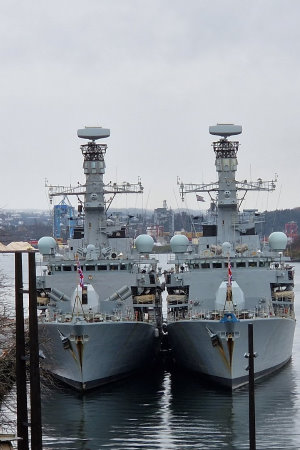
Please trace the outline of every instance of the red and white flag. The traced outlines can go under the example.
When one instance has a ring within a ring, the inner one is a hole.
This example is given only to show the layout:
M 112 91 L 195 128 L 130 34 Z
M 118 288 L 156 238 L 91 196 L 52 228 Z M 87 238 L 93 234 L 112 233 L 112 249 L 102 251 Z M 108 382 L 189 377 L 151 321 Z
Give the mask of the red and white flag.
M 77 261 L 77 271 L 79 275 L 80 283 L 80 287 L 83 288 L 84 284 L 84 277 L 82 269 L 78 260 Z
M 228 262 L 228 285 L 231 286 L 232 282 L 232 275 L 231 264 L 232 263 Z

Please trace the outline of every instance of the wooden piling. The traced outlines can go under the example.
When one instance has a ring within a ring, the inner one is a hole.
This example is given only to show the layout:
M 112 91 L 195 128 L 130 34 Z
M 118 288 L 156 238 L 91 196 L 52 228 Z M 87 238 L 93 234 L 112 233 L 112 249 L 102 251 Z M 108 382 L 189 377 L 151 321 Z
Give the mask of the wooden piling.
M 39 363 L 39 353 L 38 332 L 37 309 L 36 277 L 35 253 L 30 251 L 28 254 L 29 282 L 29 335 L 30 357 L 30 391 L 31 413 L 31 448 L 34 450 L 42 450 L 42 433 L 41 410 L 40 380 Z
M 16 378 L 17 400 L 17 434 L 20 440 L 18 440 L 18 450 L 28 450 L 28 422 L 27 399 L 26 370 L 25 345 L 24 322 L 23 293 L 23 280 L 22 257 L 22 252 L 15 252 L 15 299 L 16 321 Z
M 249 445 L 250 450 L 256 450 L 256 440 L 255 417 L 255 394 L 254 371 L 254 360 L 255 356 L 253 342 L 253 324 L 248 324 L 248 351 L 249 367 L 248 365 L 249 371 L 249 441 L 250 447 Z

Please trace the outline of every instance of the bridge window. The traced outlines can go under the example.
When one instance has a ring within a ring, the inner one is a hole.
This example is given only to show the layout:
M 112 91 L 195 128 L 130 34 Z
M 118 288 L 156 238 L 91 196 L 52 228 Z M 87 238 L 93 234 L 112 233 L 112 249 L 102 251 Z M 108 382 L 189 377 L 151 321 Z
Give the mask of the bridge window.
M 255 261 L 249 261 L 248 266 L 251 267 L 257 267 L 257 262 Z
M 246 262 L 242 261 L 240 261 L 236 263 L 236 267 L 239 268 L 247 267 L 246 266 Z

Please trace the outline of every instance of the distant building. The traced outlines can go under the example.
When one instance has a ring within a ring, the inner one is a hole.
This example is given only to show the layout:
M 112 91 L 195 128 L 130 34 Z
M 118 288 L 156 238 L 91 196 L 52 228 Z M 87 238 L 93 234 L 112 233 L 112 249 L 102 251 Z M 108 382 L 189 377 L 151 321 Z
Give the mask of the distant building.
M 291 242 L 293 242 L 296 237 L 298 237 L 298 226 L 296 222 L 292 221 L 285 224 L 285 233 Z
M 166 200 L 163 201 L 163 206 L 162 208 L 158 208 L 154 210 L 153 224 L 159 232 L 164 234 L 165 233 L 167 233 L 172 236 L 174 233 L 174 213 L 172 209 L 170 208 L 168 209 Z

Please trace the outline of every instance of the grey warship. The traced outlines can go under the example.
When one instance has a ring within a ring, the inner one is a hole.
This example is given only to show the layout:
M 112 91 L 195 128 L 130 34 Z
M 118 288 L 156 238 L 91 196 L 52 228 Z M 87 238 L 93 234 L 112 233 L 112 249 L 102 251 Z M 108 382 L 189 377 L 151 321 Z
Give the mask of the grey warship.
M 287 236 L 280 231 L 271 233 L 268 239 L 263 242 L 257 233 L 257 224 L 263 220 L 256 209 L 241 210 L 242 201 L 248 191 L 271 191 L 275 189 L 276 179 L 269 181 L 258 180 L 254 182 L 236 180 L 238 141 L 229 140 L 230 136 L 238 135 L 243 131 L 241 126 L 229 124 L 220 124 L 209 128 L 210 134 L 219 136 L 219 140 L 213 143 L 218 181 L 210 184 L 185 184 L 179 180 L 182 199 L 186 193 L 208 193 L 211 199 L 211 206 L 206 220 L 203 224 L 203 234 L 196 247 L 191 245 L 185 235 L 175 235 L 171 240 L 172 251 L 174 255 L 169 262 L 174 263 L 174 269 L 165 274 L 167 291 L 168 317 L 167 328 L 169 340 L 175 362 L 187 369 L 230 389 L 238 388 L 248 382 L 247 361 L 244 356 L 248 351 L 248 324 L 253 322 L 254 338 L 254 350 L 257 354 L 255 361 L 255 379 L 273 372 L 287 363 L 291 359 L 295 325 L 294 302 L 294 269 L 285 253 L 287 242 Z
M 49 189 L 52 198 L 56 195 L 70 195 L 83 196 L 78 224 L 74 228 L 74 236 L 67 240 L 67 245 L 58 245 L 53 237 L 45 236 L 38 241 L 38 249 L 44 258 L 37 279 L 37 296 L 39 312 L 39 339 L 44 368 L 61 381 L 80 391 L 91 389 L 127 376 L 153 362 L 159 350 L 159 331 L 161 320 L 161 288 L 157 273 L 157 261 L 149 256 L 154 243 L 152 237 L 145 235 L 138 236 L 133 247 L 133 240 L 126 236 L 126 227 L 117 221 L 107 217 L 107 211 L 112 199 L 116 194 L 129 193 L 140 193 L 143 189 L 141 183 L 104 184 L 106 144 L 96 142 L 111 135 L 109 129 L 88 127 L 78 131 L 78 137 L 89 140 L 87 144 L 81 145 L 86 183 L 75 187 L 65 188 L 58 186 Z M 105 194 L 111 194 L 110 200 L 106 200 Z

